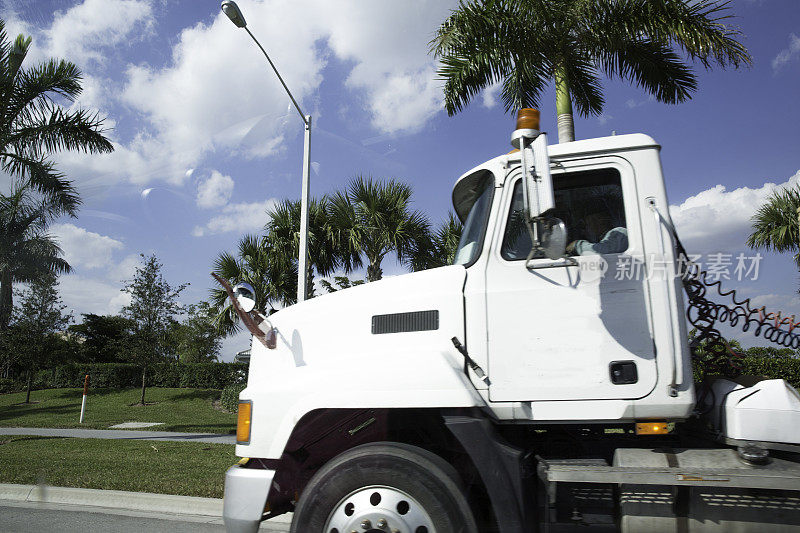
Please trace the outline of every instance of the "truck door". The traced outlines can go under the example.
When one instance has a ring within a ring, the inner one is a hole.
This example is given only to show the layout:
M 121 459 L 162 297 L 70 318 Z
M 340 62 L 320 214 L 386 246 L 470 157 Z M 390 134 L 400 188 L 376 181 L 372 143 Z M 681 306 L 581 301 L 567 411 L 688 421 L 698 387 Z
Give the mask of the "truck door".
M 505 186 L 491 252 L 486 265 L 486 316 L 488 331 L 487 351 L 491 401 L 537 401 L 641 398 L 654 388 L 657 380 L 653 336 L 648 311 L 647 282 L 640 259 L 644 254 L 633 167 L 620 157 L 605 157 L 579 162 L 566 162 L 553 172 L 557 216 L 564 221 L 576 254 L 570 261 L 535 258 L 525 265 L 532 243 L 522 221 L 522 184 L 519 169 L 513 170 Z

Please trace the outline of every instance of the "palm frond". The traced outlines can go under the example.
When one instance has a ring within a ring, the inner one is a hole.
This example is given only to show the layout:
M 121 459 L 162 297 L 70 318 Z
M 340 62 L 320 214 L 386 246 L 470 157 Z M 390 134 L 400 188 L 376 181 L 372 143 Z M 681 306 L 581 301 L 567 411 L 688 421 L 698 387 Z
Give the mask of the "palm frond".
M 800 187 L 796 186 L 792 188 L 782 188 L 774 191 L 762 206 L 761 205 L 751 219 L 753 230 L 747 241 L 747 245 L 755 249 L 764 249 L 782 253 L 794 253 L 795 262 L 800 266 L 800 227 L 798 223 L 798 208 L 800 208 Z
M 42 158 L 36 158 L 9 152 L 0 152 L 0 168 L 11 176 L 19 179 L 44 196 L 53 216 L 64 214 L 75 216 L 79 207 L 82 203 L 77 191 L 69 180 L 60 172 L 56 170 L 54 164 Z
M 45 153 L 66 150 L 82 151 L 86 153 L 111 153 L 114 148 L 110 141 L 104 137 L 103 122 L 96 113 L 90 113 L 84 110 L 68 111 L 53 104 L 44 106 L 39 110 L 35 111 L 25 123 L 16 126 L 6 138 L 6 146 L 12 146 L 15 153 L 39 158 Z
M 675 104 L 688 100 L 697 88 L 697 81 L 691 69 L 667 45 L 644 39 L 636 41 L 620 41 L 608 42 L 606 46 L 598 47 L 593 55 L 609 77 L 617 76 L 634 82 L 662 103 Z
M 73 63 L 62 60 L 51 59 L 29 69 L 25 69 L 19 72 L 9 99 L 6 114 L 6 119 L 9 124 L 15 121 L 18 117 L 23 120 L 29 118 L 31 113 L 53 103 L 53 96 L 56 95 L 70 102 L 74 101 L 82 92 L 82 73 Z
M 648 0 L 630 0 L 620 1 L 605 0 L 599 2 L 585 3 L 584 15 L 587 27 L 594 27 L 596 32 L 615 37 L 619 40 L 636 40 L 644 37 L 667 46 L 676 46 L 682 50 L 693 60 L 698 60 L 707 69 L 714 63 L 724 68 L 729 65 L 736 68 L 751 65 L 752 60 L 746 48 L 736 39 L 743 35 L 740 30 L 727 22 L 733 18 L 729 1 L 711 0 L 699 0 L 691 3 L 683 0 L 662 0 L 655 2 Z
M 601 114 L 605 103 L 602 91 L 602 86 L 596 68 L 591 60 L 577 52 L 564 63 L 565 74 L 568 79 L 572 101 L 580 115 L 584 116 L 597 115 Z

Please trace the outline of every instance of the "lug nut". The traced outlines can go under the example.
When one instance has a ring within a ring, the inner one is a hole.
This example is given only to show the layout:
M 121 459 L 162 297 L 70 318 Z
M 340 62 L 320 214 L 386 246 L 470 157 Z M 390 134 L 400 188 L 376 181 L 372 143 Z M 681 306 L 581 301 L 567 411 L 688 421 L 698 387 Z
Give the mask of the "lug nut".
M 382 529 L 386 527 L 387 525 L 387 521 L 384 519 L 382 518 L 378 520 L 377 524 L 376 524 L 378 528 Z
M 362 521 L 361 526 L 362 528 L 366 530 L 371 529 L 371 524 L 370 520 L 366 519 Z

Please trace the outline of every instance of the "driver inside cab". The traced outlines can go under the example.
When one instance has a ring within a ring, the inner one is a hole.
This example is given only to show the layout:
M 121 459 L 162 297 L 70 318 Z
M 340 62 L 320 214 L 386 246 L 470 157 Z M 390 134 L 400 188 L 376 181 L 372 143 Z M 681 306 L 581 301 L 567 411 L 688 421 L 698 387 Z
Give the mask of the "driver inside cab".
M 588 236 L 591 240 L 582 239 L 573 241 L 567 246 L 566 251 L 569 255 L 588 255 L 622 253 L 628 248 L 628 236 L 626 227 L 613 227 L 610 215 L 606 212 L 596 212 L 589 215 L 584 219 Z

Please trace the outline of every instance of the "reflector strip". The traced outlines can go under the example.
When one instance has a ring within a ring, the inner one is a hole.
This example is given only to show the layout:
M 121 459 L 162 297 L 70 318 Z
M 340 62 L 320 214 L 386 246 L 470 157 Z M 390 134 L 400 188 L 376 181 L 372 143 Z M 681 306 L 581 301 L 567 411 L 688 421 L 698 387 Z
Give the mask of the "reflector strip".
M 252 401 L 246 400 L 248 401 L 240 401 L 238 405 L 237 420 L 237 444 L 249 444 L 251 427 L 252 405 Z

